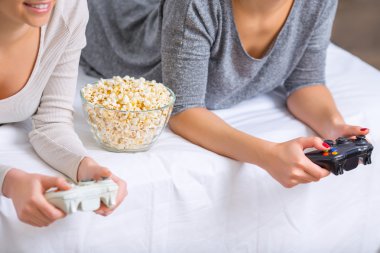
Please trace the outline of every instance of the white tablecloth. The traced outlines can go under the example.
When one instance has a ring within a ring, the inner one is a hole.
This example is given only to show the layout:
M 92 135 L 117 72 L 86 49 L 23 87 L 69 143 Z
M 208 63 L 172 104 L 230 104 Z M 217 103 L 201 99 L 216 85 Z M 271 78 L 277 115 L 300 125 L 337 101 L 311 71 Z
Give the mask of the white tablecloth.
M 359 253 L 380 252 L 380 151 L 380 72 L 333 45 L 329 48 L 327 70 L 328 84 L 341 111 L 348 123 L 357 124 L 371 129 L 370 137 L 375 147 L 372 165 L 360 167 L 339 177 L 332 175 L 320 182 L 286 189 L 281 186 L 263 170 L 253 165 L 243 164 L 215 154 L 192 144 L 166 129 L 152 148 L 148 152 L 134 154 L 112 153 L 101 149 L 94 140 L 84 120 L 78 95 L 76 103 L 75 126 L 80 137 L 93 157 L 128 182 L 129 195 L 119 208 L 110 217 L 102 217 L 89 212 L 78 212 L 45 228 L 36 228 L 19 222 L 10 199 L 0 197 L 0 252 L 133 252 L 172 252 L 176 253 L 185 252 L 282 252 L 332 252 Z M 257 97 L 227 110 L 215 111 L 218 115 L 234 126 L 256 136 L 278 142 L 312 134 L 311 130 L 295 119 L 285 110 L 283 97 L 278 92 Z M 0 126 L 0 163 L 9 164 L 30 171 L 53 175 L 59 175 L 37 157 L 27 139 L 30 122 Z M 78 83 L 80 87 L 93 80 L 81 73 Z

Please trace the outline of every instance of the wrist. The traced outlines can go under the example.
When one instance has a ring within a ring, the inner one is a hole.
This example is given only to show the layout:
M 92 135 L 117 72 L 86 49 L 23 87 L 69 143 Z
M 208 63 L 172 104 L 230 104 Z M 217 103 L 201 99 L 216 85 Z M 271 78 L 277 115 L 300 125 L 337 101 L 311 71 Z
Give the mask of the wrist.
M 316 131 L 322 138 L 327 139 L 332 139 L 336 138 L 335 134 L 336 136 L 337 129 L 341 128 L 342 126 L 346 124 L 343 118 L 339 115 L 335 117 L 334 117 L 327 121 L 325 122 L 327 123 L 320 125 L 323 126 L 319 129 L 316 129 Z
M 8 198 L 12 198 L 13 189 L 17 188 L 17 180 L 18 182 L 20 178 L 26 174 L 26 173 L 20 170 L 13 168 L 7 172 L 3 182 L 2 191 L 3 195 Z
M 275 147 L 278 143 L 267 141 L 263 141 L 259 147 L 257 148 L 256 149 L 256 160 L 252 163 L 254 164 L 265 170 L 266 170 L 266 164 L 268 164 L 268 159 L 272 159 L 274 150 L 275 150 Z
M 242 147 L 242 153 L 243 153 L 245 157 L 244 162 L 246 162 L 257 165 L 261 167 L 269 153 L 275 143 L 261 139 L 251 136 L 248 137 L 250 138 L 244 138 L 242 141 L 243 146 Z
M 88 157 L 84 157 L 80 163 L 78 167 L 77 176 L 77 180 L 78 182 L 82 180 L 88 180 L 92 179 L 93 169 L 94 167 L 98 165 L 92 158 Z
M 338 115 L 334 115 L 329 118 L 330 119 L 326 121 L 324 128 L 328 128 L 332 129 L 338 126 L 346 124 L 345 123 L 345 122 L 343 118 L 340 114 L 336 114 Z

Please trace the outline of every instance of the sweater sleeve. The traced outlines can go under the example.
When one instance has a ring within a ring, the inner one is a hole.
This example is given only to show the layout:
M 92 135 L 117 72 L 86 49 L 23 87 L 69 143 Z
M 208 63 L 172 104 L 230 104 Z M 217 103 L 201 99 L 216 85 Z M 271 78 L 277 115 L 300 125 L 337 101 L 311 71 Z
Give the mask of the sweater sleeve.
M 0 164 L 0 195 L 1 197 L 3 192 L 2 189 L 3 183 L 6 175 L 8 171 L 13 167 L 9 166 L 8 166 Z
M 215 36 L 218 23 L 216 10 L 215 1 L 203 0 L 167 0 L 162 8 L 163 21 L 162 26 L 162 38 L 161 45 L 163 83 L 171 88 L 176 95 L 176 100 L 173 111 L 174 114 L 193 107 L 205 107 L 205 99 L 208 77 L 208 69 L 211 49 Z
M 297 65 L 291 74 L 286 80 L 284 85 L 288 96 L 300 88 L 311 85 L 320 84 L 325 84 L 325 72 L 326 62 L 327 48 L 330 43 L 330 40 L 333 23 L 337 7 L 337 0 L 327 0 L 325 5 L 317 21 L 311 37 L 308 43 L 308 45 L 305 51 Z
M 71 21 L 69 28 L 71 35 L 69 41 L 54 70 L 43 92 L 40 103 L 36 114 L 32 116 L 33 129 L 29 134 L 30 142 L 39 156 L 52 167 L 77 182 L 77 172 L 79 164 L 86 154 L 86 151 L 79 138 L 74 131 L 73 122 L 73 106 L 76 88 L 79 60 L 81 49 L 86 45 L 85 33 L 85 29 L 88 18 L 88 11 L 85 5 L 86 1 L 80 1 L 78 12 L 75 21 Z

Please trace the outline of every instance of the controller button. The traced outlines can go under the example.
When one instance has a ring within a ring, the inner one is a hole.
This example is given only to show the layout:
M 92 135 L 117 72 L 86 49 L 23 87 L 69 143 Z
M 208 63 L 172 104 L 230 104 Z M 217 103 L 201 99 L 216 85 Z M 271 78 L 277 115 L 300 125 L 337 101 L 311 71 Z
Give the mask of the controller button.
M 324 142 L 322 145 L 326 148 L 330 148 L 330 145 L 328 143 Z
M 333 153 L 332 151 L 332 155 L 338 155 L 338 152 L 334 151 Z
M 324 140 L 324 143 L 328 144 L 330 147 L 334 145 L 334 141 L 330 140 Z
M 337 150 L 338 149 L 334 147 L 329 150 L 332 152 L 336 152 Z
M 324 152 L 323 155 L 324 156 L 328 156 L 330 154 L 328 152 Z

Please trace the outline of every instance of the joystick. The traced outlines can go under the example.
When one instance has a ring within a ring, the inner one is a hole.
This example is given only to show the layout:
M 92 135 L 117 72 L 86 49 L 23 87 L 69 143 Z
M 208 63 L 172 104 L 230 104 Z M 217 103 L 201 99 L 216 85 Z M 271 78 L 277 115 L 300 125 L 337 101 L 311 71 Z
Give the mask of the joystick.
M 336 144 L 338 145 L 343 144 L 351 142 L 350 141 L 348 138 L 344 137 L 340 137 L 336 139 Z
M 110 179 L 105 179 L 98 181 L 83 181 L 77 184 L 78 185 L 70 183 L 71 189 L 64 191 L 59 191 L 55 188 L 49 189 L 45 194 L 45 198 L 52 204 L 66 213 L 69 214 L 76 212 L 77 210 L 84 211 L 93 211 L 99 208 L 101 202 L 108 207 L 113 207 L 116 203 L 116 197 L 118 189 L 118 185 Z
M 360 135 L 359 137 L 358 135 L 355 141 L 356 144 L 359 145 L 366 145 L 367 143 L 367 142 L 364 135 Z
M 373 149 L 373 145 L 369 143 L 366 139 L 364 135 L 358 135 L 355 139 L 351 139 L 344 137 L 340 137 L 335 140 L 335 142 L 331 140 L 325 140 L 326 143 L 330 145 L 331 148 L 329 150 L 321 151 L 317 150 L 309 152 L 305 154 L 308 158 L 316 164 L 330 171 L 336 175 L 341 175 L 344 171 L 348 171 L 356 168 L 360 162 L 365 165 L 370 164 L 371 162 L 371 156 Z

